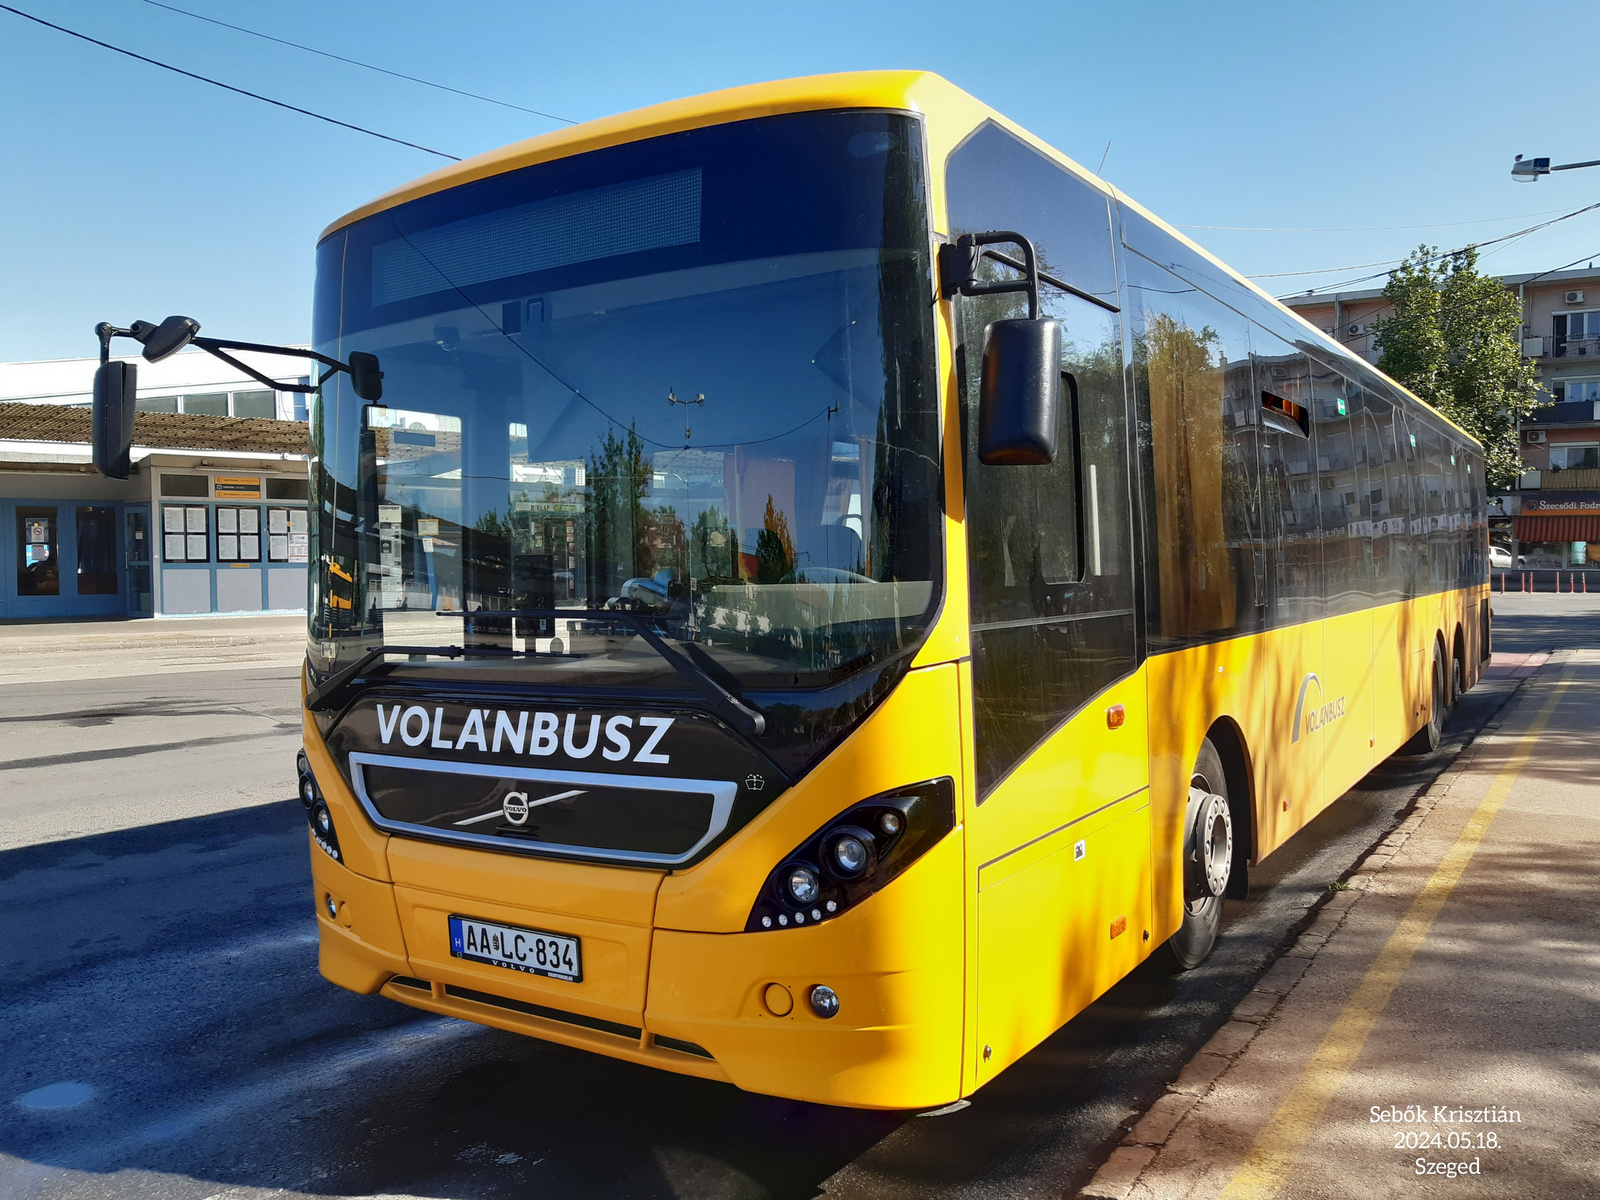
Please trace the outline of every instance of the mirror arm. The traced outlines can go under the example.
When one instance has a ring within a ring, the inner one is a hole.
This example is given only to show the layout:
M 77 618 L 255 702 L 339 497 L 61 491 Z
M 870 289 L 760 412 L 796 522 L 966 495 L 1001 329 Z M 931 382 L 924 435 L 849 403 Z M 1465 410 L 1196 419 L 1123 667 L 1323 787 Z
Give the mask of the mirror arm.
M 213 345 L 201 345 L 202 338 L 193 341 L 201 349 L 245 374 L 275 390 L 299 393 L 312 393 L 318 389 L 314 386 L 277 381 Z
M 1090 293 L 1086 292 L 1042 271 L 1038 271 L 1037 276 L 1040 281 L 1112 313 L 1121 313 L 1121 308 Z M 1022 271 L 1026 269 L 1025 264 L 994 250 L 983 250 L 983 256 L 1015 270 Z
M 111 338 L 119 336 L 133 336 L 133 330 L 113 326 L 107 322 L 100 322 L 95 327 L 95 331 L 100 343 L 100 361 L 103 365 L 109 362 Z
M 1028 295 L 1029 320 L 1038 318 L 1038 279 L 1036 255 L 1031 241 L 1016 231 L 997 230 L 978 234 L 961 234 L 953 245 L 942 245 L 939 252 L 942 294 L 947 298 L 957 293 L 972 296 L 1022 291 Z M 983 254 L 980 247 L 995 243 L 1009 243 L 1021 248 L 1024 256 L 1023 279 L 980 283 L 977 279 L 977 265 Z
M 193 344 L 255 379 L 277 390 L 305 394 L 316 392 L 328 378 L 339 371 L 349 371 L 347 364 L 310 350 L 195 336 Z M 230 349 L 311 359 L 331 368 L 322 375 L 315 385 L 293 384 L 275 381 L 224 351 Z
M 1038 284 L 1042 282 L 1113 313 L 1121 313 L 1119 307 L 1039 270 L 1033 246 L 1029 239 L 1013 231 L 992 231 L 980 234 L 965 234 L 938 248 L 942 298 L 948 299 L 956 294 L 972 296 L 1023 291 L 1029 295 L 1029 320 L 1038 318 Z M 977 280 L 977 265 L 983 257 L 1024 274 L 1024 279 L 981 283 Z M 1014 244 L 1023 250 L 1023 261 L 984 247 L 994 244 Z

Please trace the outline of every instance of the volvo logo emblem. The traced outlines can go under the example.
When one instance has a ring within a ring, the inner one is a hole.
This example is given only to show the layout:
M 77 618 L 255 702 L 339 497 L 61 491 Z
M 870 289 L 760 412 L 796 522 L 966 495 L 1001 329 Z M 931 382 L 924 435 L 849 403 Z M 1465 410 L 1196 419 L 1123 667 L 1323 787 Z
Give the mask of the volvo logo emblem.
M 513 791 L 508 793 L 504 798 L 502 804 L 502 811 L 507 821 L 514 825 L 520 826 L 526 823 L 529 815 L 530 807 L 526 793 Z

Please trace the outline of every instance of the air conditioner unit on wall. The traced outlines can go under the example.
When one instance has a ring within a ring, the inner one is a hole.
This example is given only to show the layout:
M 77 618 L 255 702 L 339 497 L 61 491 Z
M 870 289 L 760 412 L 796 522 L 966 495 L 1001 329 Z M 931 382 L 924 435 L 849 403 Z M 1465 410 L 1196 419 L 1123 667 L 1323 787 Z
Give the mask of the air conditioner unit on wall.
M 1528 430 L 1523 434 L 1527 443 L 1542 443 L 1546 441 L 1546 432 L 1542 430 Z
M 1584 292 L 1581 290 L 1574 290 L 1565 292 L 1565 303 L 1569 305 L 1584 304 Z
M 1370 330 L 1370 326 L 1366 323 L 1351 323 L 1346 328 L 1346 336 L 1353 338 L 1367 334 Z

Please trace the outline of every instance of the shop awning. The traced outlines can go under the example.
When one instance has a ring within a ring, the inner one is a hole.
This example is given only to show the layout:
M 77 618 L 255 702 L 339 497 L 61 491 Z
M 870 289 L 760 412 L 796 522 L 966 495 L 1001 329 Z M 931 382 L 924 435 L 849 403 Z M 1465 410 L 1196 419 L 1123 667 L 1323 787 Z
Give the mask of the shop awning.
M 1600 542 L 1600 515 L 1522 515 L 1516 519 L 1516 535 L 1519 542 L 1534 543 Z

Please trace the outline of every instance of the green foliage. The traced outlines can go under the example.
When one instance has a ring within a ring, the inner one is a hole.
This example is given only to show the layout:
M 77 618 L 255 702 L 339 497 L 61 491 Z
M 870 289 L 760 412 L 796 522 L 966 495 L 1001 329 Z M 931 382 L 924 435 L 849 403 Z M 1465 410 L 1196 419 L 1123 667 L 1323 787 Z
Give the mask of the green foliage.
M 725 517 L 713 506 L 700 512 L 689 536 L 688 569 L 690 577 L 699 580 L 702 589 L 722 584 L 739 582 L 738 540 Z
M 600 585 L 603 591 L 619 585 L 622 578 L 650 573 L 653 556 L 649 538 L 650 524 L 643 502 L 652 476 L 652 464 L 645 458 L 643 440 L 631 424 L 624 438 L 607 429 L 598 452 L 591 455 L 588 467 L 593 545 L 590 560 L 605 564 L 620 577 Z
M 760 583 L 780 583 L 794 570 L 795 553 L 786 515 L 775 506 L 773 497 L 769 494 L 765 511 L 763 528 L 758 534 L 756 548 L 757 570 L 756 581 Z
M 1379 322 L 1376 343 L 1382 354 L 1378 366 L 1481 441 L 1485 447 L 1489 484 L 1512 487 L 1523 469 L 1516 427 L 1539 403 L 1537 366 L 1521 352 L 1522 317 L 1517 298 L 1497 279 L 1479 272 L 1476 247 L 1440 256 L 1435 248 L 1421 247 L 1391 274 L 1383 292 L 1395 315 Z

